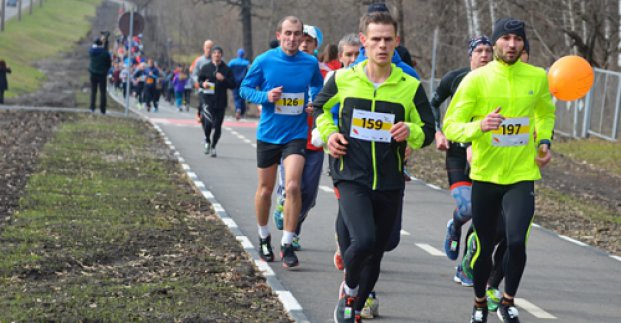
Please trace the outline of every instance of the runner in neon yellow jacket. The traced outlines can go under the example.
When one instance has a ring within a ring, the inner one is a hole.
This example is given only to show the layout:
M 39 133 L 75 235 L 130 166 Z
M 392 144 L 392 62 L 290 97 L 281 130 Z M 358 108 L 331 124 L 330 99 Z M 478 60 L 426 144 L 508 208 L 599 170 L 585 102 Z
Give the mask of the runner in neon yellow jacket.
M 545 71 L 540 68 L 518 61 L 512 65 L 496 60 L 470 73 L 462 81 L 445 115 L 443 129 L 447 139 L 458 142 L 472 142 L 473 154 L 470 177 L 475 180 L 503 184 L 510 184 L 526 180 L 537 180 L 541 178 L 539 169 L 535 161 L 536 153 L 534 134 L 536 129 L 538 143 L 551 141 L 555 117 L 555 108 L 552 102 Z M 483 132 L 481 128 L 481 120 L 499 107 L 499 112 L 505 119 L 505 126 L 493 131 Z M 521 141 L 519 137 L 528 137 L 527 141 Z

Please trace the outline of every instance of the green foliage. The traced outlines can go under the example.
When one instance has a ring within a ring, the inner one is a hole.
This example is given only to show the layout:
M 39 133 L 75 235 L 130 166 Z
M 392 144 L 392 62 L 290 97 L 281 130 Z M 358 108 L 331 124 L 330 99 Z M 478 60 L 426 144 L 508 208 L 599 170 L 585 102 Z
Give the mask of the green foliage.
M 61 52 L 70 50 L 75 42 L 86 36 L 91 27 L 89 19 L 95 15 L 96 8 L 103 0 L 54 0 L 53 2 L 45 3 L 42 7 L 34 6 L 32 16 L 26 12 L 22 14 L 22 20 L 18 21 L 15 17 L 5 23 L 5 32 L 0 32 L 0 59 L 4 59 L 12 70 L 12 74 L 9 75 L 9 90 L 6 94 L 8 98 L 23 94 L 36 91 L 45 77 L 44 73 L 33 66 L 38 61 L 56 56 Z

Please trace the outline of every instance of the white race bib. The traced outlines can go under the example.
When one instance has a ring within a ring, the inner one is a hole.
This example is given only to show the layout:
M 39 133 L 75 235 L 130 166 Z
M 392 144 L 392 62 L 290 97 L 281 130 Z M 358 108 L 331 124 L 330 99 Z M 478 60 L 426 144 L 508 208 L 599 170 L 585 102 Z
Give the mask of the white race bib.
M 508 118 L 503 121 L 498 129 L 491 131 L 492 135 L 492 145 L 501 147 L 506 146 L 522 146 L 527 144 L 530 139 L 530 126 L 528 117 L 521 118 Z
M 299 93 L 282 93 L 281 98 L 275 102 L 275 113 L 285 115 L 297 115 L 301 114 L 304 110 L 304 93 L 303 92 Z
M 207 87 L 203 88 L 201 88 L 201 93 L 206 94 L 215 94 L 215 83 L 209 82 L 207 80 Z
M 355 109 L 353 111 L 350 133 L 350 137 L 366 141 L 390 143 L 391 139 L 390 130 L 394 124 L 395 116 L 394 114 L 374 112 Z

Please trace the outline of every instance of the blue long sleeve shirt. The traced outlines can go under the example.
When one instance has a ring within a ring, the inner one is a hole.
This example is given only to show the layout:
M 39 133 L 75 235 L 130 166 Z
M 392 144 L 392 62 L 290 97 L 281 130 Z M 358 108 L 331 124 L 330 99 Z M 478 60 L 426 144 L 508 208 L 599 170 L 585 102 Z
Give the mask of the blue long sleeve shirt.
M 279 46 L 262 54 L 255 59 L 241 85 L 240 90 L 241 97 L 248 101 L 263 105 L 257 132 L 257 140 L 273 144 L 284 144 L 296 139 L 307 139 L 307 116 L 303 108 L 300 114 L 282 114 L 282 110 L 277 111 L 275 104 L 268 101 L 268 92 L 274 88 L 282 86 L 283 96 L 290 95 L 299 95 L 304 101 L 300 103 L 305 107 L 310 100 L 309 95 L 314 98 L 322 87 L 323 81 L 316 58 L 299 50 L 295 55 L 290 56 L 285 54 Z

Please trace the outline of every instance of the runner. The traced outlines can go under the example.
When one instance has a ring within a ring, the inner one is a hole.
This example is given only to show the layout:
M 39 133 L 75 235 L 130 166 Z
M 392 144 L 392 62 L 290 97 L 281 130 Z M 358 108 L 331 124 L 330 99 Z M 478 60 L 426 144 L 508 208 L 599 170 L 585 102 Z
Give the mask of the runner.
M 361 311 L 379 276 L 381 259 L 395 222 L 402 207 L 404 186 L 402 158 L 407 144 L 417 149 L 428 144 L 433 140 L 433 116 L 425 93 L 418 80 L 405 74 L 402 70 L 391 64 L 392 56 L 399 41 L 397 34 L 397 23 L 389 13 L 380 12 L 362 16 L 360 24 L 360 39 L 368 55 L 368 59 L 352 68 L 337 72 L 328 82 L 313 104 L 318 110 L 317 124 L 323 140 L 328 143 L 330 154 L 334 157 L 330 164 L 333 179 L 339 199 L 339 207 L 351 237 L 349 247 L 343 251 L 345 263 L 345 280 L 342 284 L 342 296 L 335 309 L 334 316 L 336 322 L 352 322 L 361 320 Z M 339 112 L 340 122 L 338 128 L 334 123 L 331 109 L 337 102 L 340 106 Z
M 323 147 L 317 147 L 312 144 L 312 132 L 314 120 L 312 104 L 309 104 L 306 109 L 307 115 L 308 134 L 305 152 L 305 163 L 301 182 L 302 205 L 295 234 L 292 243 L 295 250 L 297 251 L 301 250 L 300 237 L 302 224 L 305 220 L 310 210 L 315 205 L 324 157 Z M 283 212 L 285 200 L 285 172 L 282 163 L 278 167 L 277 205 L 273 214 L 274 222 L 279 230 L 283 230 Z M 317 27 L 308 25 L 304 25 L 302 41 L 300 45 L 299 50 L 314 56 L 315 49 L 319 46 L 318 37 L 319 32 Z M 319 92 L 320 88 L 315 91 Z M 310 99 L 314 99 L 313 95 Z
M 447 257 L 452 260 L 456 260 L 458 256 L 460 243 L 462 225 L 471 220 L 471 181 L 466 172 L 467 167 L 466 150 L 467 144 L 448 142 L 441 131 L 440 120 L 441 113 L 440 108 L 443 102 L 454 94 L 465 75 L 471 71 L 487 64 L 492 58 L 492 45 L 488 37 L 482 36 L 469 40 L 468 53 L 470 60 L 470 66 L 451 71 L 442 78 L 431 99 L 431 105 L 434 110 L 434 115 L 436 123 L 436 148 L 441 151 L 446 151 L 446 167 L 451 194 L 457 205 L 447 225 L 447 231 L 444 246 Z M 456 282 L 468 287 L 472 286 L 472 280 L 465 275 L 461 265 L 457 265 L 457 270 L 453 279 Z
M 446 113 L 443 130 L 448 139 L 458 142 L 472 142 L 472 159 L 470 175 L 472 179 L 472 217 L 477 245 L 477 252 L 472 261 L 474 265 L 474 284 L 475 302 L 470 322 L 486 322 L 488 313 L 486 301 L 486 283 L 490 275 L 495 234 L 501 211 L 505 226 L 507 249 L 504 259 L 505 279 L 505 288 L 497 313 L 503 322 L 519 322 L 518 311 L 513 302 L 526 262 L 526 242 L 534 214 L 534 181 L 541 178 L 539 167 L 544 167 L 551 159 L 550 143 L 555 117 L 555 110 L 548 88 L 545 70 L 521 62 L 520 58 L 526 38 L 524 22 L 511 18 L 504 18 L 495 22 L 492 38 L 496 59 L 487 65 L 472 72 L 465 77 L 457 91 Z M 537 144 L 532 136 L 537 131 Z
M 317 59 L 298 50 L 303 34 L 303 24 L 299 18 L 288 15 L 279 22 L 276 34 L 281 46 L 263 53 L 255 60 L 241 86 L 240 94 L 244 99 L 263 106 L 257 131 L 257 148 L 258 186 L 255 198 L 256 216 L 259 229 L 260 246 L 259 255 L 266 261 L 274 261 L 268 222 L 272 194 L 276 180 L 277 166 L 281 159 L 285 169 L 287 202 L 284 207 L 284 229 L 281 241 L 281 258 L 284 268 L 298 267 L 299 262 L 292 244 L 296 229 L 301 208 L 301 177 L 305 162 L 305 151 L 308 127 L 305 107 L 309 97 L 309 89 L 312 97 L 322 85 L 322 80 Z
M 151 108 L 153 105 L 153 112 L 158 112 L 158 103 L 159 97 L 156 101 L 157 94 L 157 90 L 156 85 L 159 80 L 160 76 L 160 72 L 152 58 L 147 59 L 147 66 L 144 71 L 145 78 L 144 91 L 144 101 L 146 106 L 147 112 L 151 112 Z
M 240 87 L 241 83 L 247 72 L 250 63 L 245 57 L 245 52 L 243 48 L 239 48 L 237 52 L 237 57 L 229 61 L 229 66 L 234 76 L 236 85 L 233 91 L 233 96 L 235 105 L 236 119 L 239 121 L 241 117 L 245 117 L 246 107 L 246 102 L 240 97 L 239 92 Z
M 198 73 L 198 83 L 201 90 L 200 94 L 203 105 L 201 108 L 202 124 L 205 136 L 204 153 L 211 154 L 211 157 L 217 157 L 216 146 L 221 135 L 221 130 L 222 124 L 228 103 L 228 96 L 227 89 L 235 89 L 235 80 L 231 70 L 222 59 L 223 49 L 216 45 L 211 53 L 211 59 L 207 64 L 203 65 Z M 214 130 L 213 138 L 210 138 L 212 129 Z
M 198 90 L 199 94 L 198 106 L 197 111 L 197 118 L 200 119 L 201 113 L 200 115 L 201 108 L 205 103 L 201 100 L 204 98 L 200 95 L 201 89 L 198 82 L 198 74 L 201 68 L 205 65 L 210 62 L 211 58 L 211 51 L 214 45 L 213 41 L 209 40 L 204 40 L 203 49 L 203 55 L 196 57 L 190 66 L 189 70 L 191 77 L 191 82 L 188 82 L 187 87 L 191 89 L 191 86 Z M 191 90 L 186 97 L 186 107 L 189 107 L 190 101 Z M 203 122 L 201 119 L 201 124 Z

